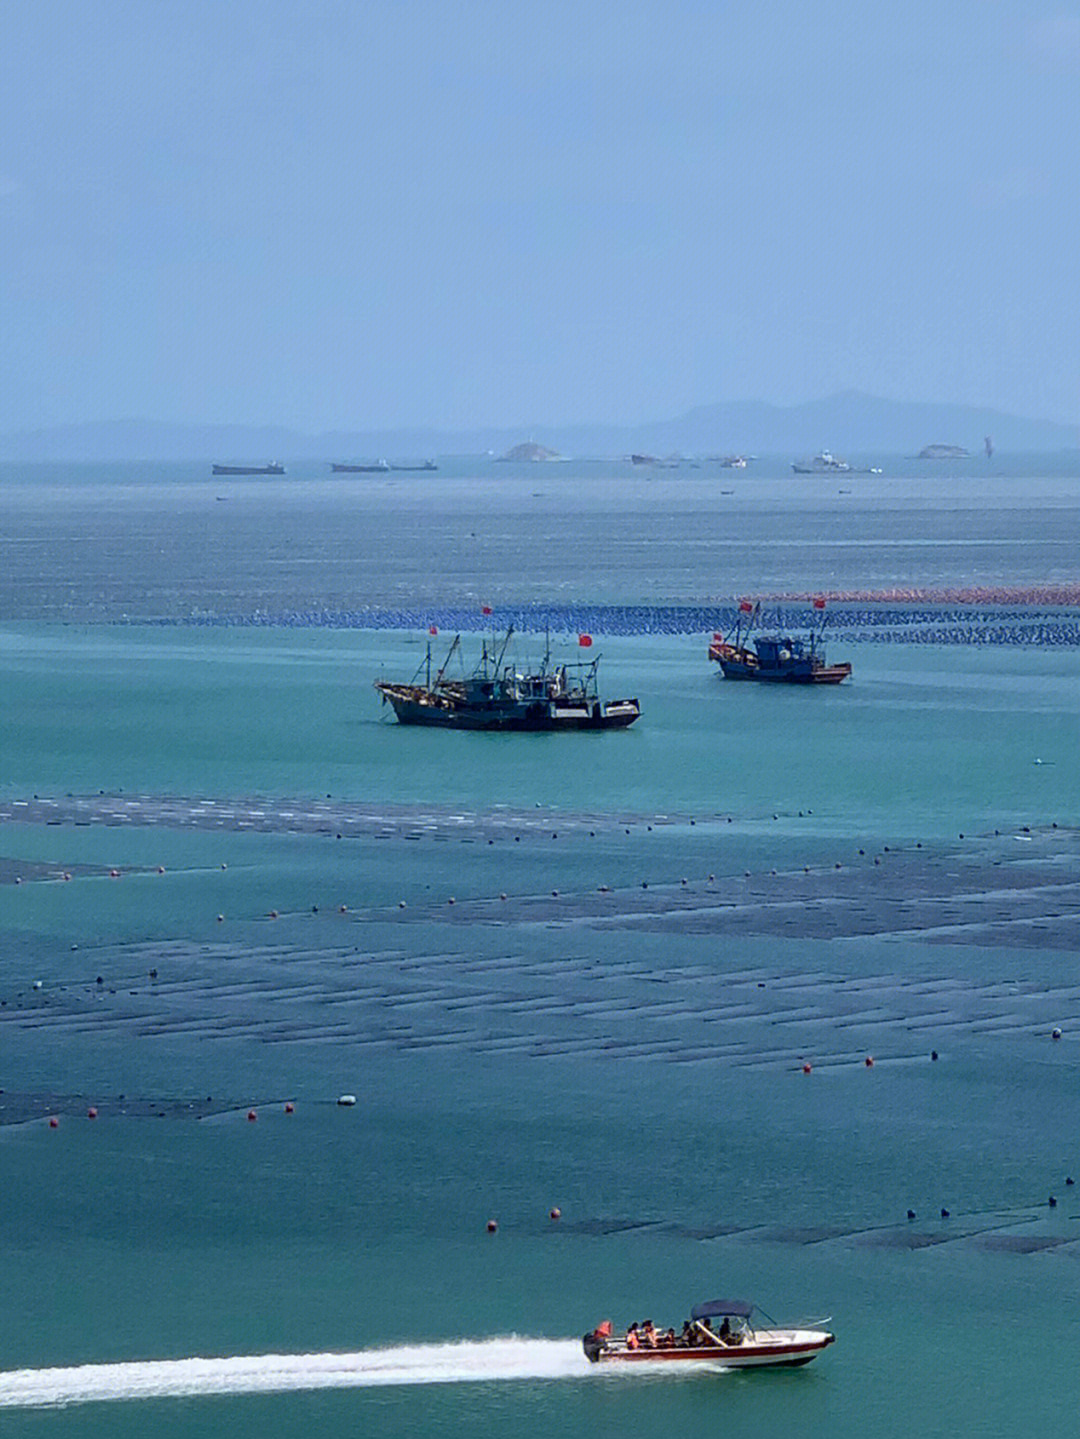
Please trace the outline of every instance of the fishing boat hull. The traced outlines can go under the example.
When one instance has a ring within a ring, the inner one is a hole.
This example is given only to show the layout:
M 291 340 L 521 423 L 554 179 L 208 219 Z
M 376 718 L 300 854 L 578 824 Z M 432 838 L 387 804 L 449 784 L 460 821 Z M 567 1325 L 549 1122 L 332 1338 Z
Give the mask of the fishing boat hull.
M 757 1331 L 752 1339 L 739 1344 L 714 1346 L 628 1349 L 623 1341 L 608 1341 L 600 1348 L 593 1335 L 586 1335 L 583 1342 L 587 1358 L 597 1364 L 665 1366 L 680 1369 L 751 1369 L 769 1367 L 796 1367 L 808 1364 L 835 1340 L 835 1336 L 824 1330 L 783 1330 Z
M 488 707 L 456 703 L 453 697 L 419 687 L 381 683 L 376 686 L 385 701 L 393 707 L 398 722 L 407 725 L 488 731 L 553 732 L 567 730 L 601 730 L 627 728 L 641 716 L 637 699 L 580 704 L 551 702 L 505 705 L 495 703 Z
M 709 648 L 709 658 L 717 663 L 724 679 L 800 685 L 837 685 L 850 676 L 853 670 L 849 661 L 836 664 L 825 663 L 818 654 L 804 653 L 771 664 L 763 660 L 757 652 L 741 646 L 715 641 Z M 767 654 L 773 654 L 771 647 Z

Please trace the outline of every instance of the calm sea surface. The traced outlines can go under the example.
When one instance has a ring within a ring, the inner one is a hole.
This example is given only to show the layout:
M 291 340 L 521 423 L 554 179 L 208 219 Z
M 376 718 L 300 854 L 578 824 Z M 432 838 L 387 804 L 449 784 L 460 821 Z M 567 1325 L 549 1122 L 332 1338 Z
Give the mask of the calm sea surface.
M 388 631 L 304 625 L 304 611 L 424 612 L 437 605 L 724 603 L 745 592 L 1063 583 L 1079 579 L 1080 465 L 1070 456 L 940 467 L 881 459 L 886 475 L 795 481 L 780 464 L 639 474 L 605 463 L 509 468 L 457 460 L 435 474 L 335 478 L 313 464 L 274 481 L 210 479 L 207 466 L 7 467 L 0 471 L 0 1351 L 0 1425 L 5 1436 L 403 1436 L 546 1435 L 1073 1436 L 1080 1399 L 1080 1184 L 1080 914 L 1080 655 L 1073 647 L 833 645 L 854 679 L 831 693 L 724 685 L 705 659 L 706 636 L 594 636 L 606 693 L 638 695 L 644 718 L 627 733 L 510 737 L 414 731 L 394 726 L 370 685 L 377 676 L 410 676 L 423 659 L 426 625 Z M 613 1376 L 588 1369 L 577 1336 L 603 1318 L 680 1323 L 692 1304 L 719 1294 L 754 1299 L 780 1321 L 830 1316 L 838 1344 L 807 1370 L 723 1376 Z

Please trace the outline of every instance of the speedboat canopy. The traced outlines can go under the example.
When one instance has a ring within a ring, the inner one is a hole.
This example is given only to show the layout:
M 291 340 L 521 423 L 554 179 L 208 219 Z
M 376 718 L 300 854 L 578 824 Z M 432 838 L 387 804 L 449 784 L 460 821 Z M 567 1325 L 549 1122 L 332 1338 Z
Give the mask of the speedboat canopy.
M 715 1317 L 736 1317 L 744 1319 L 749 1319 L 754 1306 L 746 1301 L 735 1299 L 715 1299 L 695 1306 L 691 1311 L 691 1319 L 695 1321 Z

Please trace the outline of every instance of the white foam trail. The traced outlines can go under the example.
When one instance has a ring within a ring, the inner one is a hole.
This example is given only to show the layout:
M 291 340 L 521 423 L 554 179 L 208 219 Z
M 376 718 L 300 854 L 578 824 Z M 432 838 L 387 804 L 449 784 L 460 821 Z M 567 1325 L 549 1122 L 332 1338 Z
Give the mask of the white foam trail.
M 398 1347 L 345 1353 L 239 1356 L 98 1364 L 61 1368 L 0 1371 L 0 1409 L 48 1407 L 104 1401 L 117 1402 L 141 1399 L 265 1393 L 319 1389 L 581 1377 L 591 1371 L 579 1341 L 511 1337 L 480 1341 Z

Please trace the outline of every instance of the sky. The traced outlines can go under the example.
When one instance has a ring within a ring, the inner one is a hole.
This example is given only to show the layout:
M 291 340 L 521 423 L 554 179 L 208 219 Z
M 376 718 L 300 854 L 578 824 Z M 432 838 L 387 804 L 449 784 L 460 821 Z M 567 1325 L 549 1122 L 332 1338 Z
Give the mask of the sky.
M 175 422 L 281 424 L 304 430 L 642 422 L 723 400 L 760 399 L 787 405 L 853 388 L 895 399 L 971 403 L 1076 424 L 1080 409 L 1080 4 L 1018 0 L 361 0 L 35 0 L 5 7 L 0 25 L 0 431 L 135 417 Z

